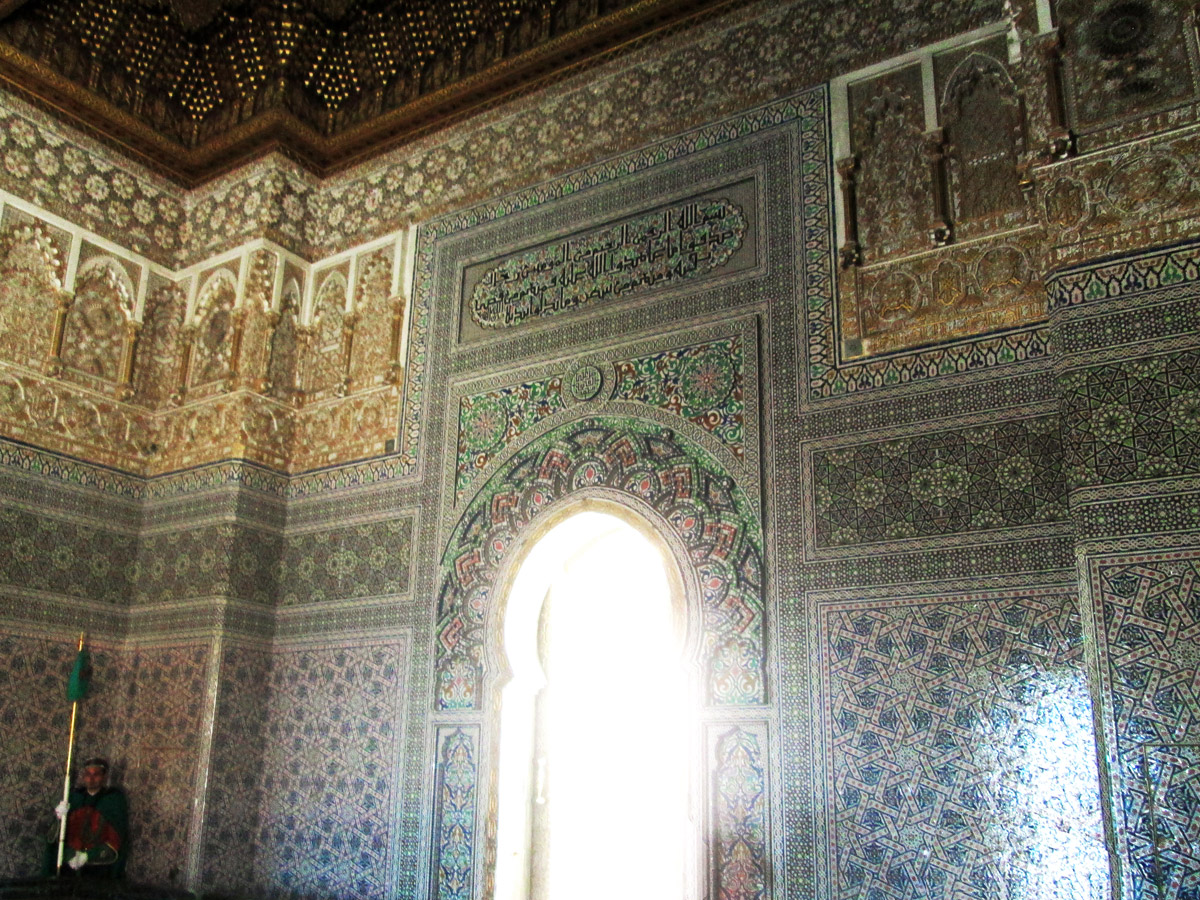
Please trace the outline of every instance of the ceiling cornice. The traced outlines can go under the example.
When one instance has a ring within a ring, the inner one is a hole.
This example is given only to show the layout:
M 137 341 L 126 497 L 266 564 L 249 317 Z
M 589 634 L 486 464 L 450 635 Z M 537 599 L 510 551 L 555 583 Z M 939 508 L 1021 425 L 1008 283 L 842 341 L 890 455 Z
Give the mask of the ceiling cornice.
M 271 152 L 281 152 L 316 176 L 327 177 L 507 101 L 727 11 L 745 0 L 643 0 L 595 20 L 432 92 L 333 134 L 322 134 L 286 109 L 269 109 L 192 147 L 155 130 L 144 120 L 0 40 L 0 82 L 13 93 L 183 187 L 193 188 Z M 0 20 L 27 1 L 0 0 Z

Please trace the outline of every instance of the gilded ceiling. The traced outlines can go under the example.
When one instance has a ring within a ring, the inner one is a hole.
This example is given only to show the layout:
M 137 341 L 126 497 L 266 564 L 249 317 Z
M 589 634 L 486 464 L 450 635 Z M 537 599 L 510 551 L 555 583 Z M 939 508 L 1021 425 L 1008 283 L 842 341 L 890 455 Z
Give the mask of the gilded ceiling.
M 0 83 L 185 184 L 196 184 L 270 149 L 285 151 L 320 175 L 335 171 L 658 34 L 729 6 L 729 0 L 0 0 Z

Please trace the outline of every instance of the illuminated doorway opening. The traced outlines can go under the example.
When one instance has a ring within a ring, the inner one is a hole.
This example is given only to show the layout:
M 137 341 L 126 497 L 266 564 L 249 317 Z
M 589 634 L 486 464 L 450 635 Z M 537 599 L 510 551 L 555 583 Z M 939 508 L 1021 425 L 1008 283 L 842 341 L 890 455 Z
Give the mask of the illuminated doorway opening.
M 497 900 L 599 900 L 613 897 L 679 900 L 698 896 L 698 822 L 690 807 L 697 741 L 695 678 L 685 664 L 687 625 L 679 573 L 665 547 L 615 515 L 587 509 L 554 526 L 528 553 L 513 581 L 504 617 L 504 649 L 512 675 L 502 694 L 495 885 Z

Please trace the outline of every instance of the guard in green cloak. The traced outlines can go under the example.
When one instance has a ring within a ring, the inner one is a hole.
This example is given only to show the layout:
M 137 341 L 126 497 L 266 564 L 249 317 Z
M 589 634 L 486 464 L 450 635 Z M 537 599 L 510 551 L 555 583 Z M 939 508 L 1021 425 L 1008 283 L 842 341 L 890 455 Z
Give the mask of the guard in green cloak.
M 72 870 L 79 875 L 118 878 L 123 876 L 127 851 L 128 817 L 126 798 L 120 789 L 106 786 L 108 762 L 100 757 L 84 761 L 81 774 L 82 786 L 71 790 L 68 802 L 61 802 L 55 810 L 58 818 L 67 817 L 66 844 L 64 851 L 64 873 Z M 53 840 L 47 845 L 43 875 L 55 875 L 58 830 L 56 826 Z

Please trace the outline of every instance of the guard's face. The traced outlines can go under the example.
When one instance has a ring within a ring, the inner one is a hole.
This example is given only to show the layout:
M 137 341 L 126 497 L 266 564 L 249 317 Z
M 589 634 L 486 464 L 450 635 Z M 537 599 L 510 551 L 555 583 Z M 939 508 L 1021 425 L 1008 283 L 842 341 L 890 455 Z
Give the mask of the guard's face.
M 98 766 L 90 766 L 84 768 L 82 772 L 82 779 L 85 789 L 90 793 L 96 793 L 103 787 L 105 778 L 105 773 L 104 769 Z

